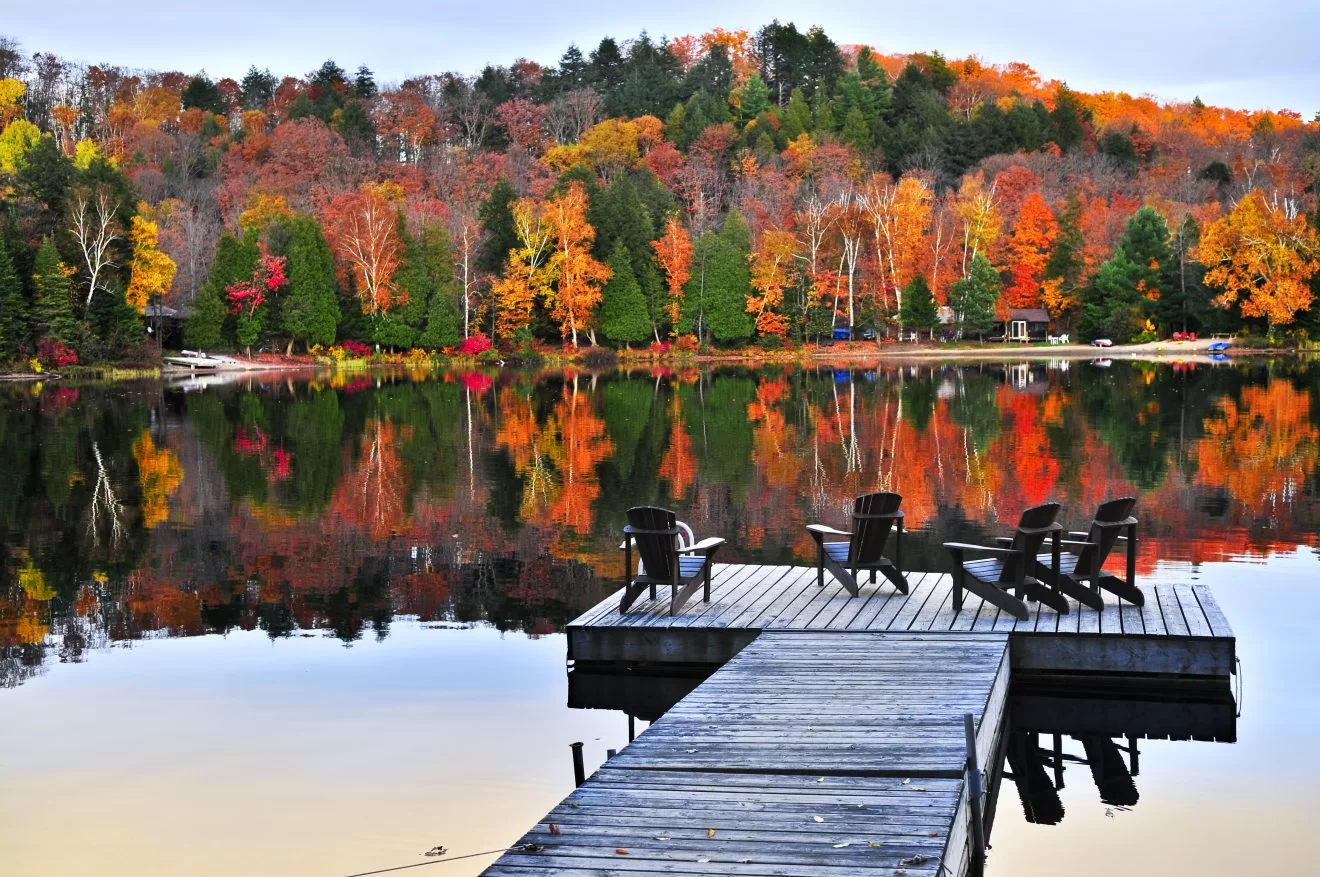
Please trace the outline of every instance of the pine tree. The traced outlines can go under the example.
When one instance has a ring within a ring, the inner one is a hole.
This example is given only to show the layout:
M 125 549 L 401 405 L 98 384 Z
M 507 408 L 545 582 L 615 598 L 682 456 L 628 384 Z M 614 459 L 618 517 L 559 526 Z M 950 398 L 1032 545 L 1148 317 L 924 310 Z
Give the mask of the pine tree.
M 0 239 L 0 361 L 18 358 L 26 347 L 29 339 L 28 310 L 19 277 L 4 241 Z
M 788 103 L 781 114 L 782 130 L 786 139 L 791 141 L 803 133 L 809 133 L 814 127 L 811 109 L 804 94 L 801 89 L 793 88 Z
M 492 188 L 489 197 L 479 207 L 479 219 L 488 236 L 478 259 L 478 267 L 481 271 L 498 277 L 501 273 L 510 250 L 519 246 L 511 205 L 517 200 L 517 193 L 506 178 L 501 177 Z
M 632 268 L 632 257 L 627 246 L 621 240 L 616 243 L 607 263 L 612 273 L 602 290 L 602 300 L 600 314 L 603 334 L 611 341 L 627 345 L 644 340 L 651 332 L 651 324 L 647 312 L 647 304 Z
M 754 317 L 746 311 L 747 298 L 752 293 L 748 257 L 750 250 L 750 233 L 741 214 L 736 210 L 729 213 L 719 233 L 708 233 L 701 238 L 695 249 L 692 274 L 685 289 L 684 307 L 685 321 L 721 343 L 736 343 L 745 341 L 753 335 L 755 328 Z
M 1082 295 L 1082 317 L 1079 330 L 1084 338 L 1108 337 L 1119 343 L 1130 341 L 1145 331 L 1147 321 L 1154 312 L 1163 291 L 1176 285 L 1176 264 L 1169 246 L 1169 229 L 1163 217 L 1151 207 L 1142 207 L 1128 221 L 1112 257 L 1099 268 L 1093 283 Z
M 899 313 L 899 320 L 904 329 L 932 331 L 939 323 L 937 306 L 930 288 L 923 275 L 917 275 L 904 287 L 902 302 Z
M 287 267 L 288 287 L 284 297 L 282 318 L 284 331 L 290 336 L 289 349 L 291 353 L 294 341 L 300 341 L 306 346 L 318 345 L 327 346 L 334 343 L 340 316 L 336 289 L 335 270 L 331 251 L 318 223 L 310 217 L 299 216 L 289 222 L 291 236 L 287 252 Z
M 227 309 L 216 289 L 210 282 L 201 287 L 190 305 L 189 314 L 184 325 L 184 342 L 191 348 L 199 350 L 216 347 L 220 343 Z
M 52 239 L 46 238 L 38 252 L 33 275 L 34 298 L 33 319 L 35 334 L 38 338 L 48 338 L 68 344 L 75 338 L 76 326 L 71 301 L 71 288 L 69 278 Z
M 978 253 L 973 260 L 967 277 L 954 283 L 949 292 L 949 304 L 954 310 L 958 324 L 964 334 L 982 336 L 997 323 L 996 310 L 1001 289 L 1000 277 L 984 254 Z

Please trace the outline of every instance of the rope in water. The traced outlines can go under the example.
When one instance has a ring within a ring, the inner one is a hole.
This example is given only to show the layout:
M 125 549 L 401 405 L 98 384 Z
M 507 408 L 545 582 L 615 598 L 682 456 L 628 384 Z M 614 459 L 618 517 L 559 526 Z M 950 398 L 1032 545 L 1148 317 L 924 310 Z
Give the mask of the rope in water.
M 431 861 L 387 868 L 348 875 L 345 877 L 368 877 L 372 875 L 449 862 L 470 858 L 491 855 L 513 851 L 522 851 L 531 852 L 535 851 L 536 844 L 524 844 L 511 847 L 444 858 L 437 858 Z

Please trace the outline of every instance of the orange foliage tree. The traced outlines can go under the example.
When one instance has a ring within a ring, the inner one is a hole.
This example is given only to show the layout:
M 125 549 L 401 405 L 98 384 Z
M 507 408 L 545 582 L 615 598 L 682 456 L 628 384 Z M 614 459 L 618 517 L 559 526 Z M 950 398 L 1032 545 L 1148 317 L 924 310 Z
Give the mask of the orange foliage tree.
M 664 232 L 659 239 L 652 242 L 657 260 L 666 278 L 667 290 L 665 309 L 671 324 L 671 333 L 676 332 L 680 319 L 685 285 L 691 275 L 693 248 L 690 236 L 682 224 L 673 216 L 666 221 Z
M 329 208 L 326 225 L 332 248 L 355 282 L 364 314 L 373 317 L 407 303 L 407 293 L 397 288 L 393 280 L 402 258 L 402 244 L 399 234 L 398 206 L 403 199 L 403 191 L 396 183 L 366 184 L 356 191 L 336 199 Z
M 1003 294 L 1006 305 L 1013 308 L 1030 308 L 1040 306 L 1042 286 L 1045 270 L 1053 247 L 1058 235 L 1058 222 L 1039 192 L 1033 192 L 1023 201 L 1009 246 L 1010 281 Z
M 1244 317 L 1265 317 L 1271 327 L 1292 323 L 1297 312 L 1310 307 L 1313 297 L 1308 281 L 1320 268 L 1320 248 L 1315 230 L 1298 209 L 1295 201 L 1277 196 L 1269 200 L 1257 189 L 1240 200 L 1231 213 L 1209 224 L 1204 231 L 1197 258 L 1209 269 L 1204 277 L 1207 284 L 1221 291 L 1216 303 L 1226 307 L 1238 302 Z
M 556 279 L 555 288 L 547 303 L 552 317 L 559 323 L 561 334 L 570 340 L 575 349 L 579 346 L 578 332 L 585 330 L 594 344 L 594 312 L 601 299 L 601 288 L 611 275 L 610 269 L 592 257 L 591 250 L 596 231 L 587 220 L 587 196 L 582 185 L 574 180 L 564 192 L 547 200 L 545 214 L 554 249 L 548 264 L 549 271 Z
M 546 295 L 552 280 L 547 264 L 552 248 L 551 228 L 540 205 L 532 199 L 524 198 L 515 202 L 511 209 L 515 229 L 520 245 L 508 253 L 504 276 L 493 286 L 496 314 L 496 331 L 500 338 L 510 339 L 529 325 L 536 298 Z
M 793 278 L 793 264 L 797 249 L 796 238 L 789 232 L 770 228 L 762 234 L 759 248 L 752 254 L 751 285 L 755 293 L 747 297 L 746 308 L 747 312 L 755 315 L 756 329 L 762 336 L 773 335 L 783 338 L 787 333 L 789 321 L 781 311 L 785 287 L 791 283 Z

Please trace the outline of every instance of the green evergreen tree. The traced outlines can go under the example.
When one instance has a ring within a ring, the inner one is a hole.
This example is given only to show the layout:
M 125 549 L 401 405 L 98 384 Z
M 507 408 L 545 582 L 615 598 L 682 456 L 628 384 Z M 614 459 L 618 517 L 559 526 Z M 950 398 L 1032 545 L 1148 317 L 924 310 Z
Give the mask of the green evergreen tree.
M 214 114 L 224 114 L 228 111 L 218 85 L 203 74 L 191 78 L 181 93 L 182 106 L 186 109 L 195 107 Z
M 1119 344 L 1130 341 L 1144 333 L 1146 321 L 1155 314 L 1157 301 L 1165 291 L 1176 285 L 1176 267 L 1169 245 L 1169 229 L 1164 219 L 1153 207 L 1142 207 L 1128 221 L 1112 257 L 1101 266 L 1092 285 L 1082 294 L 1082 317 L 1078 332 L 1085 338 L 1108 337 Z
M 978 253 L 974 258 L 967 276 L 954 283 L 949 291 L 949 305 L 953 308 L 957 323 L 964 335 L 982 336 L 996 324 L 996 308 L 1001 292 L 1001 281 L 998 273 L 983 254 Z
M 640 342 L 651 334 L 652 327 L 647 311 L 647 304 L 632 268 L 632 256 L 622 240 L 618 240 L 606 263 L 613 273 L 603 288 L 600 313 L 602 333 L 611 341 L 629 346 L 634 342 Z
M 21 283 L 5 242 L 0 239 L 0 361 L 18 358 L 27 346 L 29 338 L 28 309 Z
M 746 310 L 747 299 L 751 292 L 748 259 L 750 248 L 750 232 L 741 214 L 735 210 L 729 213 L 720 231 L 705 233 L 695 246 L 692 275 L 685 288 L 683 330 L 692 331 L 725 344 L 744 342 L 753 335 L 755 327 L 754 319 Z
M 75 337 L 76 327 L 71 301 L 71 288 L 69 279 L 52 238 L 46 238 L 38 251 L 33 274 L 34 304 L 32 318 L 34 333 L 37 338 L 49 338 L 67 344 L 72 343 Z
M 790 95 L 788 103 L 781 114 L 781 120 L 784 137 L 790 141 L 795 139 L 803 133 L 808 133 L 813 129 L 814 125 L 812 113 L 804 92 L 799 88 L 794 88 Z
M 509 251 L 519 245 L 512 212 L 512 205 L 518 198 L 516 191 L 506 178 L 501 177 L 492 188 L 489 196 L 479 207 L 479 218 L 487 236 L 478 259 L 478 270 L 497 276 L 502 274 Z
M 236 319 L 228 319 L 230 312 L 227 288 L 238 282 L 252 279 L 259 257 L 259 250 L 254 237 L 239 238 L 226 231 L 219 239 L 209 278 L 199 291 L 192 305 L 185 327 L 185 343 L 200 349 L 216 346 L 227 340 L 231 343 L 236 341 Z
M 926 330 L 932 332 L 939 323 L 937 306 L 930 288 L 923 276 L 917 275 L 904 287 L 902 302 L 899 312 L 900 323 L 905 330 Z
M 1083 252 L 1085 241 L 1081 229 L 1082 203 L 1077 193 L 1073 193 L 1067 200 L 1059 219 L 1059 230 L 1055 246 L 1046 265 L 1045 280 L 1058 280 L 1062 291 L 1070 298 L 1074 298 L 1083 286 L 1084 257 Z M 1063 323 L 1070 333 L 1075 313 L 1075 307 L 1059 310 L 1051 308 L 1051 317 Z
M 643 313 L 654 335 L 659 336 L 658 326 L 663 320 L 664 285 L 653 258 L 652 242 L 656 237 L 656 224 L 632 179 L 620 176 L 590 201 L 588 219 L 597 231 L 592 255 L 600 261 L 608 261 L 618 244 L 622 243 L 630 254 L 632 273 L 646 302 Z M 670 203 L 656 205 L 662 212 L 670 208 Z
M 319 224 L 310 216 L 298 216 L 288 223 L 291 235 L 287 249 L 287 281 L 281 317 L 283 329 L 289 336 L 289 353 L 295 342 L 301 342 L 307 347 L 314 345 L 328 346 L 334 343 L 340 318 L 333 256 Z
M 404 269 L 399 284 L 418 305 L 419 309 L 416 319 L 417 332 L 411 344 L 431 350 L 454 346 L 461 340 L 460 317 L 457 306 L 458 291 L 454 273 L 451 241 L 443 225 L 429 221 L 420 227 L 405 253 Z
M 227 308 L 213 284 L 207 283 L 200 288 L 190 305 L 188 315 L 184 324 L 184 343 L 190 348 L 198 350 L 214 349 L 221 341 Z
M 771 94 L 763 79 L 757 73 L 753 73 L 742 86 L 740 113 L 741 118 L 745 121 L 755 119 L 771 108 Z

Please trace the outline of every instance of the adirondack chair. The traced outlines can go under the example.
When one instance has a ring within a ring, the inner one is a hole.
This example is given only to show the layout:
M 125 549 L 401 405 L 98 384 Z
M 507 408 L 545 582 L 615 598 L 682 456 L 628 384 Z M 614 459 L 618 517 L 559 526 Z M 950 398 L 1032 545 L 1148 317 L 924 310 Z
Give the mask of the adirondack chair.
M 1144 605 L 1144 594 L 1135 584 L 1137 518 L 1130 516 L 1137 500 L 1131 496 L 1108 501 L 1100 505 L 1088 532 L 1070 531 L 1067 536 L 1079 538 L 1061 540 L 1062 545 L 1072 549 L 1061 554 L 1058 559 L 1058 586 L 1061 591 L 1098 610 L 1103 610 L 1103 600 L 1099 592 L 1102 588 L 1138 606 Z M 1126 581 L 1103 571 L 1103 565 L 1120 538 L 1126 542 Z M 1053 558 L 1041 554 L 1037 559 L 1037 575 L 1045 575 L 1045 563 L 1053 563 Z
M 903 497 L 894 493 L 871 493 L 854 499 L 852 514 L 852 531 L 845 531 L 819 524 L 807 525 L 808 529 L 817 546 L 818 586 L 823 586 L 826 568 L 853 597 L 859 595 L 858 570 L 870 570 L 870 582 L 875 583 L 877 570 L 891 581 L 901 593 L 908 594 L 909 585 L 901 570 L 901 554 L 904 513 L 899 509 Z M 896 530 L 895 561 L 885 558 L 882 553 L 891 530 Z M 828 536 L 847 536 L 847 541 L 825 541 Z
M 711 569 L 716 551 L 726 540 L 711 537 L 691 545 L 680 546 L 680 528 L 673 511 L 655 507 L 643 506 L 629 509 L 627 515 L 629 523 L 624 527 L 625 585 L 619 612 L 624 613 L 648 589 L 652 600 L 656 599 L 658 585 L 669 585 L 671 589 L 669 615 L 676 615 L 695 591 L 704 586 L 703 600 L 709 603 Z M 635 573 L 632 560 L 632 548 L 635 543 L 642 562 Z
M 1056 520 L 1059 509 L 1059 503 L 1048 503 L 1024 510 L 1014 535 L 995 547 L 965 543 L 949 542 L 943 545 L 953 555 L 953 604 L 955 611 L 961 610 L 966 589 L 1024 621 L 1028 616 L 1028 610 L 1022 598 L 1027 597 L 1049 605 L 1062 615 L 1069 611 L 1068 602 L 1059 591 L 1047 585 L 1057 580 L 1062 526 Z M 1052 539 L 1052 568 L 1045 570 L 1048 577 L 1044 582 L 1037 577 L 1037 553 L 1047 537 Z M 986 559 L 964 560 L 964 555 L 969 552 L 994 555 Z

